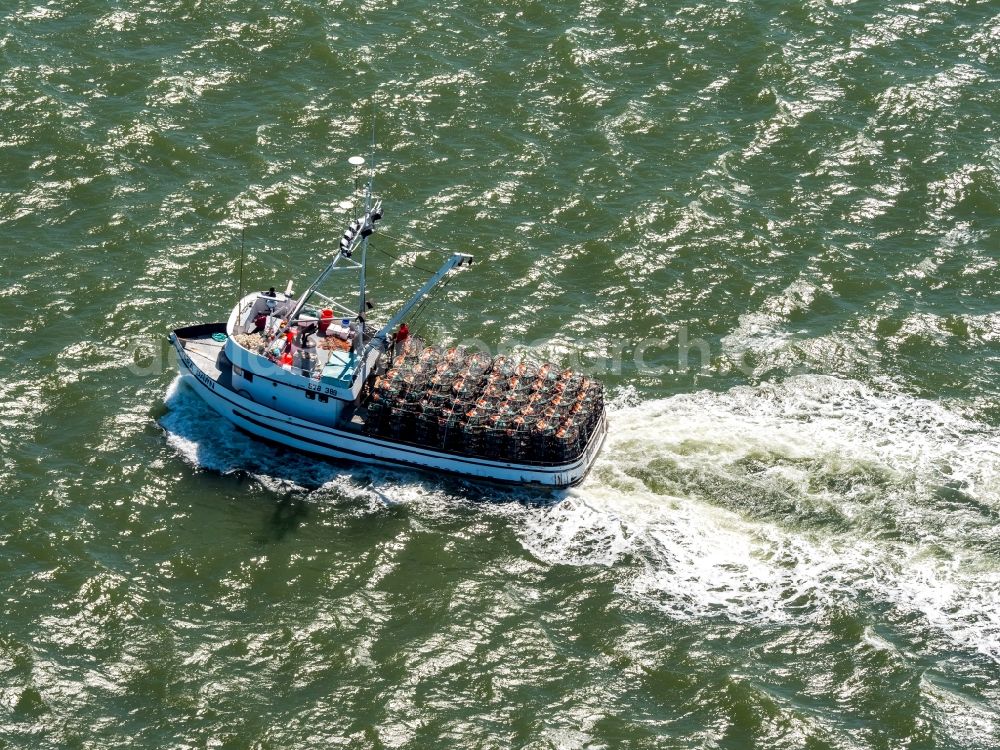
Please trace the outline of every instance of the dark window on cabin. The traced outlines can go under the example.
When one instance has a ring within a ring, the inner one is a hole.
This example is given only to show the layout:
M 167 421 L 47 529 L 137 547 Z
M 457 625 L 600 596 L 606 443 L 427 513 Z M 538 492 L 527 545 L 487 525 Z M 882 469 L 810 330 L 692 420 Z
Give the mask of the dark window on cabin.
M 315 400 L 316 399 L 316 395 L 314 392 L 310 391 L 306 391 L 305 394 L 307 399 L 311 400 Z
M 252 373 L 245 370 L 243 374 L 245 379 L 248 382 L 253 382 L 254 377 Z
M 329 399 L 329 397 L 325 394 L 320 394 L 319 397 L 319 401 L 322 403 L 328 403 Z

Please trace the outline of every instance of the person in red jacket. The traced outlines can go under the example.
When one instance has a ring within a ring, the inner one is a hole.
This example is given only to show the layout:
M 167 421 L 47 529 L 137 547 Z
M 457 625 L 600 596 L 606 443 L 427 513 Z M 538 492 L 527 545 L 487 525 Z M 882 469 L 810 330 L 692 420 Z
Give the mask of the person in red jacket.
M 405 322 L 400 324 L 400 325 L 394 341 L 394 353 L 397 354 L 401 351 L 406 341 L 409 337 L 409 329 Z

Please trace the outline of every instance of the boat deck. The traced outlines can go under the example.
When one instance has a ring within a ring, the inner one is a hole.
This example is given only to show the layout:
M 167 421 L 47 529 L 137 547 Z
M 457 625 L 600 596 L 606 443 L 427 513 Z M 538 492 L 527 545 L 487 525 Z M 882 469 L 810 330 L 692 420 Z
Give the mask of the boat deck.
M 189 338 L 183 338 L 179 337 L 185 350 L 194 360 L 199 368 L 207 375 L 222 386 L 231 389 L 233 388 L 232 377 L 232 366 L 224 352 L 225 342 L 216 342 L 210 333 Z

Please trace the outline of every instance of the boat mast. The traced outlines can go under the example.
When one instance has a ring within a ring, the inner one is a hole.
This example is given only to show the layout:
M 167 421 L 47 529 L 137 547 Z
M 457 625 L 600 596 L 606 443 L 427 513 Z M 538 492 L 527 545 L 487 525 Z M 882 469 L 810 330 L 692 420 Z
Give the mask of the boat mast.
M 372 125 L 370 151 L 369 179 L 366 191 L 365 202 L 365 216 L 364 225 L 361 231 L 362 239 L 362 256 L 359 277 L 358 327 L 357 334 L 360 338 L 361 367 L 360 376 L 363 384 L 367 376 L 367 354 L 368 350 L 364 340 L 366 304 L 366 264 L 369 236 L 374 228 L 372 218 L 372 191 L 375 167 L 375 116 L 373 99 Z
M 334 271 L 355 269 L 359 271 L 358 323 L 358 334 L 361 338 L 360 376 L 366 378 L 368 353 L 379 339 L 384 347 L 387 342 L 389 334 L 422 299 L 452 270 L 472 262 L 472 256 L 464 253 L 453 253 L 442 266 L 392 317 L 366 344 L 364 340 L 364 316 L 367 308 L 366 291 L 366 262 L 369 236 L 374 232 L 375 225 L 383 216 L 382 201 L 372 199 L 374 175 L 375 128 L 373 116 L 369 178 L 366 188 L 364 215 L 353 220 L 341 239 L 339 251 L 330 263 L 300 297 L 288 318 L 289 324 L 296 320 L 306 302 Z M 355 168 L 363 166 L 366 160 L 360 156 L 352 156 L 347 161 Z M 352 252 L 360 246 L 362 252 L 360 263 L 351 258 Z M 342 202 L 340 206 L 350 205 Z
M 363 319 L 366 309 L 366 262 L 369 233 L 362 232 L 362 253 L 359 284 L 359 292 L 358 315 Z M 366 191 L 364 211 L 367 225 L 371 210 L 371 202 L 374 173 L 375 127 L 373 114 L 371 146 L 370 151 L 369 179 Z
M 364 242 L 365 250 L 367 246 L 367 238 L 374 230 L 374 225 L 382 216 L 381 201 L 376 201 L 370 206 L 370 188 L 368 199 L 370 207 L 366 211 L 363 219 L 355 218 L 345 231 L 340 241 L 338 252 L 327 266 L 300 296 L 288 318 L 289 323 L 296 320 L 306 302 L 319 287 L 323 285 L 334 271 L 359 269 L 361 276 L 362 299 L 364 286 L 364 264 L 353 260 L 351 256 L 356 248 Z M 354 168 L 364 164 L 364 157 L 352 156 L 347 160 Z M 354 205 L 351 201 L 342 201 L 340 207 L 346 210 Z

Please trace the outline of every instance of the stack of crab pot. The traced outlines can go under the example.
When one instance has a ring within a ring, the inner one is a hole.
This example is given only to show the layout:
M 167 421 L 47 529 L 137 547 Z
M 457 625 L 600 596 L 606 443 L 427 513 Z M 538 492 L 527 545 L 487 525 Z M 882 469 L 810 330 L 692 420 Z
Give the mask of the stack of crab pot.
M 368 406 L 367 434 L 454 453 L 515 462 L 564 463 L 579 457 L 598 423 L 604 408 L 603 386 L 585 376 L 549 363 L 537 365 L 500 356 L 495 358 L 461 348 L 441 349 L 423 346 L 411 338 L 386 373 L 377 379 Z

